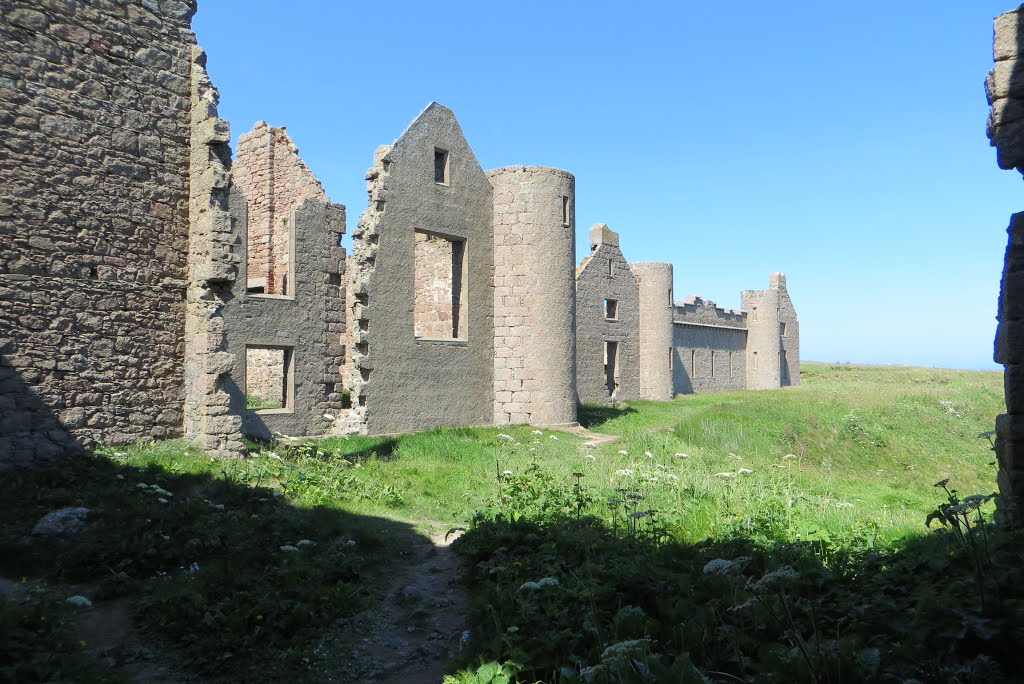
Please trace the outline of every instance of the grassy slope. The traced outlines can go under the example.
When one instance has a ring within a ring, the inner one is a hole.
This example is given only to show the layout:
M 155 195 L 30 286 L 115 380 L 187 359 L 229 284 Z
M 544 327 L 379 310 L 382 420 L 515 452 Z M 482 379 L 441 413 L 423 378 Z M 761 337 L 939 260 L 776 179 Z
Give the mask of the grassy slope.
M 993 454 L 979 433 L 989 430 L 1002 406 L 1001 373 L 898 367 L 871 367 L 806 363 L 803 367 L 803 385 L 774 392 L 735 392 L 681 396 L 671 402 L 632 402 L 620 409 L 585 407 L 580 419 L 594 431 L 621 437 L 593 449 L 580 448 L 583 440 L 568 434 L 545 431 L 539 436 L 526 427 L 443 429 L 394 438 L 334 438 L 320 446 L 361 466 L 347 471 L 363 491 L 347 496 L 346 506 L 363 513 L 464 523 L 495 499 L 497 469 L 520 474 L 534 461 L 562 481 L 572 482 L 572 472 L 584 472 L 583 482 L 599 494 L 598 508 L 620 488 L 643 492 L 646 502 L 685 539 L 695 540 L 739 526 L 761 526 L 791 538 L 826 534 L 837 541 L 850 534 L 872 535 L 876 527 L 888 537 L 923 531 L 922 518 L 942 499 L 932 485 L 946 477 L 963 494 L 991 491 L 994 487 Z M 513 445 L 496 436 L 504 431 L 516 440 Z

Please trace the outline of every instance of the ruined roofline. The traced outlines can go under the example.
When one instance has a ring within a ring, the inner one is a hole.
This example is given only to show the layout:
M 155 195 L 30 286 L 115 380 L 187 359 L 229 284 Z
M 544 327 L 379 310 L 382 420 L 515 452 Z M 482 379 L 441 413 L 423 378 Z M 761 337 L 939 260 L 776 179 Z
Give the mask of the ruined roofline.
M 264 120 L 258 120 L 249 131 L 240 135 L 238 141 L 233 161 L 237 161 L 238 153 L 241 148 L 258 136 L 266 133 L 274 136 L 274 143 L 286 145 L 288 152 L 292 154 L 300 170 L 320 194 L 320 198 L 333 204 L 324 189 L 318 175 L 313 172 L 299 153 L 299 149 L 287 131 L 286 126 L 274 126 L 269 124 Z

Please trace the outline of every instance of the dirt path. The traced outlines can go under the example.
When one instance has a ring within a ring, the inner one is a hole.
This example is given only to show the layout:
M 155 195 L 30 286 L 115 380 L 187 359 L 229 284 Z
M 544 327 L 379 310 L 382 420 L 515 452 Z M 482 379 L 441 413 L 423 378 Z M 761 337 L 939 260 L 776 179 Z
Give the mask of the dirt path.
M 407 553 L 412 554 L 412 562 L 389 582 L 383 602 L 350 618 L 340 630 L 333 633 L 320 647 L 323 658 L 321 672 L 324 682 L 374 682 L 382 684 L 440 684 L 449 662 L 458 650 L 465 625 L 466 599 L 458 560 L 450 546 L 459 533 L 448 534 L 448 526 L 437 523 L 429 523 L 429 541 L 418 535 L 411 538 Z

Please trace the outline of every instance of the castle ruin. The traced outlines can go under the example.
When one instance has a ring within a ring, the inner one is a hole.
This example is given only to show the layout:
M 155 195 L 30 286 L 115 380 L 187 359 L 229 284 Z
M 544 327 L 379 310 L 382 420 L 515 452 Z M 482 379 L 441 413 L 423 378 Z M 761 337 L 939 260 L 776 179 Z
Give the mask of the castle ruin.
M 747 388 L 768 389 L 799 383 L 799 324 L 782 274 L 771 274 L 768 289 L 743 291 L 742 310 L 725 310 L 697 297 L 675 302 L 672 264 L 626 262 L 616 233 L 602 223 L 591 228 L 591 252 L 578 265 L 575 252 L 575 178 L 566 171 L 533 165 L 482 170 L 451 110 L 431 103 L 392 144 L 378 148 L 366 176 L 369 204 L 354 227 L 351 255 L 339 245 L 346 228 L 346 208 L 331 202 L 284 129 L 261 122 L 241 138 L 232 159 L 228 124 L 217 116 L 217 94 L 189 26 L 195 2 L 95 3 L 1 1 L 0 118 L 8 132 L 0 158 L 5 183 L 0 189 L 0 464 L 34 462 L 95 445 L 184 436 L 216 456 L 244 454 L 243 438 L 347 433 L 386 434 L 446 425 L 497 424 L 572 425 L 578 401 L 671 400 L 674 394 Z

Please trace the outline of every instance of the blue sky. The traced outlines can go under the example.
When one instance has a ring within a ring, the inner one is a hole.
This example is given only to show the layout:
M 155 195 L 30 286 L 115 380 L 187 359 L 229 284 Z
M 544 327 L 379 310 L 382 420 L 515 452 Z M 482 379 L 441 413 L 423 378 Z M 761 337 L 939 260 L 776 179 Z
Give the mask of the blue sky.
M 587 228 L 603 221 L 622 234 L 622 247 L 629 261 L 672 261 L 677 299 L 693 293 L 738 308 L 740 289 L 764 289 L 770 271 L 784 271 L 801 321 L 802 359 L 994 369 L 991 350 L 1005 231 L 1011 212 L 1024 210 L 1024 185 L 1017 172 L 999 171 L 985 135 L 987 108 L 982 81 L 991 65 L 992 18 L 1016 4 L 986 0 L 863 0 L 857 3 L 736 1 L 730 2 L 405 2 L 202 0 L 192 26 L 209 54 L 208 70 L 221 93 L 220 115 L 231 122 L 234 140 L 260 119 L 286 128 L 333 201 L 347 205 L 350 229 L 367 203 L 363 176 L 377 145 L 391 142 L 432 99 L 453 109 L 484 169 L 523 163 L 554 166 L 576 174 L 577 259 L 587 254 Z

